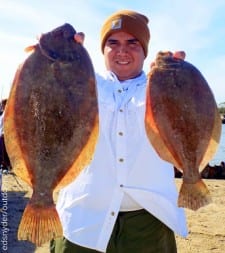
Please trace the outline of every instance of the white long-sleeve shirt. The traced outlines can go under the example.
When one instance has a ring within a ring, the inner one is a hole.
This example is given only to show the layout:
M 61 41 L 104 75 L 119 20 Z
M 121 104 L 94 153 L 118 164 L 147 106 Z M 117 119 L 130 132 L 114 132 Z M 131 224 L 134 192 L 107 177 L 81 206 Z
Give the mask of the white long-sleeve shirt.
M 108 72 L 103 76 L 97 76 L 98 95 L 100 123 L 100 130 L 99 137 L 94 156 L 92 161 L 71 184 L 67 186 L 60 192 L 57 204 L 57 208 L 63 227 L 63 232 L 65 237 L 72 242 L 82 246 L 105 252 L 119 211 L 124 211 L 135 210 L 142 208 L 147 210 L 173 230 L 174 232 L 183 236 L 187 236 L 187 231 L 185 215 L 183 209 L 177 207 L 177 199 L 178 195 L 174 179 L 173 165 L 161 160 L 151 145 L 146 135 L 144 121 L 145 109 L 146 77 L 143 72 L 141 76 L 120 83 L 113 73 Z

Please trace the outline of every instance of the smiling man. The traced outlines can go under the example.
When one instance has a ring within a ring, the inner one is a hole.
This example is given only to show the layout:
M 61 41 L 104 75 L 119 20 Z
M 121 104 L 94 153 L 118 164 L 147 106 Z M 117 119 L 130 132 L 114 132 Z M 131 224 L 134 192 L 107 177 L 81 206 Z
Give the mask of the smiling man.
M 148 45 L 150 37 L 150 33 L 147 25 L 148 21 L 147 17 L 139 13 L 126 11 L 122 11 L 115 14 L 108 18 L 102 28 L 101 35 L 101 48 L 104 55 L 105 60 L 106 68 L 114 73 L 120 81 L 133 78 L 137 76 L 142 72 L 143 64 L 148 52 Z
M 94 156 L 92 161 L 71 184 L 67 186 L 60 192 L 57 204 L 57 208 L 63 228 L 64 237 L 53 241 L 51 253 L 95 253 L 99 252 L 116 253 L 177 253 L 174 232 L 186 236 L 187 232 L 184 210 L 177 207 L 177 192 L 174 180 L 174 171 L 172 165 L 160 159 L 147 138 L 144 125 L 146 90 L 147 78 L 142 69 L 144 61 L 147 55 L 150 36 L 148 25 L 148 18 L 141 14 L 133 11 L 124 10 L 115 13 L 107 19 L 103 25 L 101 33 L 101 48 L 105 58 L 106 72 L 102 75 L 96 75 L 97 81 L 100 126 L 99 137 Z M 74 36 L 78 42 L 82 42 L 82 37 Z
M 144 51 L 139 41 L 131 35 L 125 32 L 119 32 L 114 34 L 110 35 L 106 41 L 104 49 L 105 63 L 107 69 L 110 70 L 117 76 L 118 80 L 122 81 L 133 78 L 137 77 L 142 72 L 143 63 L 145 58 Z

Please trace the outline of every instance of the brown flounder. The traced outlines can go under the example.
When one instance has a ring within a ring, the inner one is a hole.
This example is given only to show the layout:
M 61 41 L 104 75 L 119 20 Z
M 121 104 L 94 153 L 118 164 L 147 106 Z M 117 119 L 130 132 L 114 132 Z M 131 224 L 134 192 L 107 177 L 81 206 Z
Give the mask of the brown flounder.
M 195 210 L 211 202 L 211 198 L 208 190 L 201 178 L 200 172 L 212 158 L 216 151 L 219 142 L 221 131 L 221 122 L 214 97 L 206 81 L 198 69 L 191 64 L 183 60 L 174 58 L 171 52 L 159 52 L 157 56 L 156 61 L 148 76 L 147 98 L 145 119 L 146 131 L 149 139 L 155 149 L 162 159 L 170 162 L 177 168 L 183 172 L 183 182 L 179 193 L 178 206 Z
M 88 54 L 81 44 L 74 42 L 75 30 L 70 24 L 66 24 L 42 35 L 38 44 L 34 46 L 33 51 L 16 73 L 6 108 L 4 122 L 4 130 L 7 149 L 14 172 L 33 188 L 33 194 L 23 214 L 18 231 L 18 240 L 28 240 L 39 245 L 55 237 L 62 235 L 62 229 L 52 196 L 54 188 L 62 187 L 71 182 L 92 158 L 98 136 L 98 113 L 96 87 L 94 70 Z

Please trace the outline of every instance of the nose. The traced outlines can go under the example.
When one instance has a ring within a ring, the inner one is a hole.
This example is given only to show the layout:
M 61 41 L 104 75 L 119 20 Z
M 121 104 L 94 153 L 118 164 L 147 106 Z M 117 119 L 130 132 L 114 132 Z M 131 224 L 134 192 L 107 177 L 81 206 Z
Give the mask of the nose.
M 118 48 L 118 52 L 119 54 L 123 54 L 128 52 L 127 49 L 126 45 L 122 45 L 122 43 Z

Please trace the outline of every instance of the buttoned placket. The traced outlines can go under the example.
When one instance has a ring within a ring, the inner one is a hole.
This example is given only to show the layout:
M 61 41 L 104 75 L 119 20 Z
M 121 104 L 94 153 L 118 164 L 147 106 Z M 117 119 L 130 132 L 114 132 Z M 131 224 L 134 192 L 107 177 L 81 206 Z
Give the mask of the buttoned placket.
M 126 152 L 126 133 L 125 129 L 126 129 L 125 121 L 127 104 L 131 95 L 130 92 L 132 88 L 124 90 L 122 88 L 118 88 L 116 93 L 115 96 L 117 103 L 117 116 L 116 133 L 116 137 L 115 141 L 116 145 L 116 166 L 117 176 L 119 187 L 120 187 L 126 184 L 127 169 Z
M 120 209 L 120 204 L 122 200 L 123 196 L 123 192 L 118 189 L 120 188 L 116 188 L 113 195 L 111 205 L 110 203 L 110 208 L 109 208 L 104 221 L 99 239 L 97 243 L 97 248 L 103 250 L 101 251 L 105 252 L 110 237 Z
M 116 97 L 116 94 L 115 96 L 119 102 L 121 103 L 117 104 L 117 115 L 116 136 L 116 141 L 115 139 L 116 147 L 116 165 L 117 175 L 119 187 L 121 187 L 126 186 L 128 171 L 127 160 L 127 156 L 126 151 L 127 153 L 127 146 L 126 148 L 127 143 L 126 138 L 127 138 L 126 133 L 126 119 L 128 112 L 128 107 L 129 103 L 134 95 L 136 90 L 139 85 L 139 84 L 133 85 L 135 84 L 129 84 L 132 86 L 129 86 L 125 91 L 119 92 Z
M 117 175 L 118 184 L 118 188 L 116 188 L 114 192 L 114 196 L 112 196 L 112 201 L 104 222 L 99 240 L 97 244 L 99 249 L 100 247 L 104 251 L 108 245 L 105 243 L 110 236 L 119 211 L 120 209 L 120 205 L 124 195 L 123 190 L 121 190 L 126 184 L 127 177 L 128 171 L 126 160 L 126 140 L 125 142 L 126 134 L 126 130 L 125 132 L 126 127 L 125 122 L 127 110 L 127 105 L 135 92 L 136 86 L 134 86 L 124 91 L 118 84 L 114 91 L 114 96 L 116 104 L 117 112 L 116 110 L 117 115 L 116 134 L 115 133 L 116 155 L 115 168 Z

